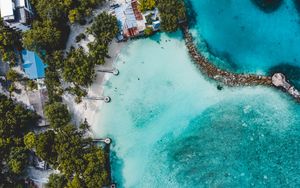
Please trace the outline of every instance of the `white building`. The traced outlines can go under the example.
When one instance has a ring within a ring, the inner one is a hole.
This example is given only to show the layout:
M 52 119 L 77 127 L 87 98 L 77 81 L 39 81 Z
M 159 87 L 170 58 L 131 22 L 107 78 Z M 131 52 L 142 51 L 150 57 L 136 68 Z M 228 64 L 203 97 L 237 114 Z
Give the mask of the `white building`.
M 33 15 L 32 9 L 29 0 L 0 0 L 0 13 L 5 25 L 6 25 L 13 29 L 21 31 L 26 31 L 26 30 L 30 29 L 30 27 L 29 22 Z

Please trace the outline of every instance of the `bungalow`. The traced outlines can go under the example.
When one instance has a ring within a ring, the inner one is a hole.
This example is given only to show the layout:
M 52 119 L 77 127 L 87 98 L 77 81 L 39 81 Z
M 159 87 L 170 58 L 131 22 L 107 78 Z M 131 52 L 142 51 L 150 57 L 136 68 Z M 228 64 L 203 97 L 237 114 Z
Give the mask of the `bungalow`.
M 44 112 L 43 110 L 45 105 L 48 100 L 48 94 L 47 89 L 44 83 L 45 73 L 45 69 L 48 65 L 44 64 L 42 60 L 35 52 L 26 50 L 22 50 L 21 54 L 22 56 L 22 60 L 23 62 L 22 67 L 27 77 L 32 80 L 37 80 L 38 90 L 34 91 L 27 91 L 27 93 L 31 107 L 32 110 L 36 111 L 37 114 L 40 115 L 41 119 L 40 118 L 39 126 L 44 126 L 48 125 L 48 123 L 45 118 Z
M 0 0 L 0 11 L 1 17 L 3 20 L 4 24 L 11 28 L 22 32 L 27 30 L 30 29 L 29 23 L 31 19 L 33 16 L 33 14 L 31 6 L 29 2 L 29 0 Z
M 23 63 L 22 67 L 26 75 L 27 75 L 29 79 L 38 80 L 36 79 L 41 79 L 45 77 L 45 69 L 47 66 L 48 65 L 44 64 L 42 60 L 35 52 L 26 50 L 22 50 L 21 54 Z
M 138 36 L 142 34 L 146 28 L 146 22 L 143 17 L 137 6 L 137 0 L 131 0 L 130 2 L 126 2 L 123 4 L 116 6 L 115 4 L 113 7 L 114 11 L 113 11 L 118 20 L 120 29 L 121 31 L 121 35 L 122 35 L 127 38 Z

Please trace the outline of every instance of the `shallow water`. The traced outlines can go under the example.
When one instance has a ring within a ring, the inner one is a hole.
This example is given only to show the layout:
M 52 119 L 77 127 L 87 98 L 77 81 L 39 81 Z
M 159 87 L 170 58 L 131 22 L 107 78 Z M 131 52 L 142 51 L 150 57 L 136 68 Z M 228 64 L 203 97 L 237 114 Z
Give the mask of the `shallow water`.
M 112 151 L 113 151 L 112 162 L 113 177 L 120 187 L 148 188 L 157 187 L 252 187 L 275 187 L 286 186 L 295 187 L 300 185 L 299 141 L 300 109 L 298 105 L 287 96 L 282 93 L 269 88 L 254 87 L 218 90 L 215 84 L 205 79 L 191 61 L 187 53 L 180 32 L 172 35 L 159 34 L 150 39 L 142 39 L 131 42 L 121 53 L 116 63 L 121 75 L 113 77 L 106 83 L 105 94 L 111 96 L 112 102 L 104 106 L 99 113 L 98 123 L 94 130 L 97 136 L 102 137 L 110 136 L 113 140 Z

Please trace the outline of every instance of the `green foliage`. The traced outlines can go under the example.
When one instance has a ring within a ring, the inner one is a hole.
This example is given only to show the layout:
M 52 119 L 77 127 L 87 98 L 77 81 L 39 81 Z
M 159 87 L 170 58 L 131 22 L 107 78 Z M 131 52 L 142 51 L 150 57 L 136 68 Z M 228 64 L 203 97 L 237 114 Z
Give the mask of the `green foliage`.
M 45 84 L 47 88 L 48 91 L 49 103 L 57 102 L 61 102 L 62 101 L 61 96 L 63 94 L 63 90 L 61 87 L 61 85 L 59 71 L 57 71 L 63 67 L 63 55 L 62 51 L 55 51 L 52 53 L 47 55 L 45 59 L 45 62 L 48 66 L 45 73 Z
M 96 40 L 93 42 L 88 44 L 89 50 L 89 57 L 90 61 L 95 62 L 95 64 L 104 64 L 105 62 L 105 58 L 108 58 L 108 45 L 117 34 L 118 32 L 118 28 L 117 21 L 116 17 L 110 15 L 106 13 L 102 13 L 96 17 L 92 26 L 88 29 L 88 33 L 92 34 L 95 38 Z
M 61 88 L 61 84 L 58 72 L 47 68 L 46 72 L 45 73 L 45 84 L 47 88 L 49 100 L 49 103 L 57 102 L 61 102 L 62 101 L 61 96 L 63 92 L 63 89 Z
M 156 0 L 138 0 L 139 4 L 138 2 L 138 7 L 140 11 L 144 12 L 145 11 L 154 9 L 156 5 Z
M 34 90 L 38 89 L 38 86 L 36 82 L 32 80 L 28 80 L 26 83 L 27 86 L 29 90 L 33 91 Z
M 80 124 L 79 129 L 80 127 L 80 131 L 81 129 L 83 133 L 84 133 L 89 130 L 90 130 L 90 126 L 86 120 L 84 122 Z
M 97 41 L 95 41 L 88 44 L 89 52 L 89 57 L 90 61 L 94 62 L 95 64 L 100 65 L 105 63 L 105 58 L 108 58 L 108 45 L 105 44 Z
M 18 175 L 22 173 L 22 172 L 25 168 L 27 164 L 28 154 L 27 155 L 27 150 L 23 147 L 13 147 L 11 151 L 9 156 L 9 160 L 8 163 L 9 167 L 13 173 L 18 174 Z
M 10 94 L 11 95 L 15 90 L 16 92 L 16 87 L 14 83 L 13 83 L 9 86 L 8 90 Z
M 47 131 L 38 135 L 35 148 L 36 150 L 36 154 L 41 158 L 51 164 L 55 166 L 56 167 L 58 154 L 55 149 L 55 135 L 54 131 L 50 130 Z
M 25 109 L 20 105 L 15 104 L 12 100 L 0 94 L 0 157 L 0 187 L 10 187 L 15 186 L 14 182 L 17 182 L 16 178 L 18 177 L 17 175 L 21 173 L 27 163 L 27 152 L 24 145 L 23 138 L 24 136 L 32 126 L 37 124 L 38 116 L 31 111 Z
M 186 19 L 186 10 L 185 5 L 183 0 L 157 0 L 157 6 L 160 12 L 160 16 L 162 20 L 161 26 L 164 31 L 168 32 L 172 32 L 177 30 L 180 26 L 180 22 L 185 21 Z
M 83 186 L 82 180 L 77 176 L 79 175 L 75 175 L 75 177 L 67 184 L 67 188 L 82 188 Z
M 45 115 L 50 124 L 51 127 L 56 129 L 62 127 L 66 125 L 70 122 L 71 118 L 71 117 L 68 111 L 67 106 L 63 104 L 58 102 L 53 102 L 55 103 L 51 103 L 45 106 Z
M 36 135 L 32 132 L 27 133 L 24 137 L 24 142 L 25 146 L 27 149 L 31 149 L 35 147 L 36 143 Z
M 51 51 L 53 50 L 60 49 L 61 47 L 62 36 L 62 32 L 57 28 L 51 20 L 46 20 L 44 21 L 35 21 L 32 26 L 32 29 L 27 31 L 23 34 L 23 45 L 26 49 L 38 52 L 40 52 L 43 50 Z
M 76 21 L 80 20 L 81 16 L 79 10 L 77 9 L 73 9 L 69 11 L 69 13 L 68 17 L 70 22 L 73 23 Z
M 87 165 L 83 173 L 83 180 L 85 181 L 85 185 L 89 188 L 97 187 L 101 187 L 104 185 L 105 185 L 109 184 L 108 179 L 108 172 L 105 170 L 104 161 L 106 161 L 106 157 L 104 152 L 102 151 L 104 150 L 94 148 L 94 151 L 84 155 L 84 159 L 87 161 Z
M 95 67 L 95 63 L 90 60 L 82 48 L 77 48 L 79 49 L 72 49 L 68 55 L 68 56 L 64 63 L 63 73 L 63 77 L 66 81 L 76 84 L 74 85 L 84 86 L 90 86 L 95 76 L 95 72 L 94 67 Z
M 45 20 L 45 19 L 49 19 L 57 21 L 66 20 L 69 18 L 69 21 L 72 23 L 82 20 L 85 16 L 89 16 L 91 13 L 93 8 L 105 1 L 103 0 L 32 0 L 31 2 L 35 8 L 38 14 L 38 16 Z
M 11 69 L 10 68 L 6 74 L 6 79 L 15 82 L 13 81 L 18 81 L 21 77 L 22 76 L 15 71 L 16 70 Z
M 16 50 L 21 50 L 20 33 L 17 32 L 8 27 L 4 26 L 3 21 L 4 20 L 0 19 L 0 52 L 2 61 L 6 62 L 8 61 L 12 63 L 14 65 L 17 59 L 17 55 Z
M 149 36 L 153 34 L 153 30 L 152 27 L 147 27 L 144 32 L 145 35 L 148 36 Z
M 147 26 L 148 25 L 152 25 L 153 21 L 152 18 L 153 14 L 152 13 L 150 14 L 145 17 L 146 21 Z
M 56 141 L 55 148 L 58 154 L 59 154 L 58 161 L 60 165 L 59 166 L 59 170 L 60 170 L 67 176 L 65 177 L 70 177 L 76 172 L 81 173 L 84 169 L 84 165 L 85 163 L 82 157 L 88 144 L 82 137 L 82 133 L 76 130 L 73 125 L 68 125 L 59 130 L 56 136 Z
M 104 13 L 99 14 L 95 19 L 93 24 L 92 25 L 88 30 L 89 33 L 93 35 L 98 43 L 103 43 L 107 45 L 117 34 L 118 32 L 118 28 L 117 21 L 116 17 L 108 14 L 104 12 Z
M 65 188 L 67 184 L 67 179 L 65 178 L 66 177 L 60 174 L 51 174 L 49 178 L 49 181 L 46 186 L 48 188 Z
M 71 87 L 66 90 L 71 94 L 75 95 L 76 96 L 75 101 L 77 103 L 83 102 L 82 101 L 82 97 L 85 97 L 87 95 L 87 91 L 82 88 L 81 87 L 76 85 L 75 87 Z

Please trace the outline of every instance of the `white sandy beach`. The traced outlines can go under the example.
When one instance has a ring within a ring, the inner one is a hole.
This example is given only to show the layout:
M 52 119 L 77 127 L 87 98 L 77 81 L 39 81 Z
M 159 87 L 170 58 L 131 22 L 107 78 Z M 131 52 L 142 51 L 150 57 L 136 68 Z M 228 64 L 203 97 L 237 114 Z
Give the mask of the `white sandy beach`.
M 67 93 L 63 97 L 64 103 L 67 104 L 70 111 L 72 115 L 74 123 L 79 124 L 86 119 L 91 126 L 94 126 L 97 112 L 99 111 L 102 105 L 104 105 L 104 101 L 98 100 L 89 100 L 85 99 L 80 103 L 78 104 L 74 102 L 75 97 Z M 92 25 L 88 24 L 82 26 L 78 24 L 71 25 L 71 29 L 68 42 L 66 47 L 67 51 L 72 47 L 70 46 L 76 47 L 82 46 L 87 52 L 88 50 L 87 44 L 95 39 L 91 35 L 86 34 L 86 29 Z M 92 97 L 96 97 L 103 96 L 104 93 L 103 88 L 103 84 L 113 75 L 110 73 L 97 72 L 96 77 L 94 82 L 88 89 L 88 95 L 86 96 Z M 109 53 L 108 53 L 111 58 L 106 59 L 106 64 L 102 65 L 96 67 L 96 70 L 110 70 L 115 67 L 114 63 L 117 58 L 121 48 L 126 44 L 122 43 L 118 43 L 115 39 L 109 46 Z M 114 0 L 106 3 L 101 7 L 93 11 L 93 18 L 102 12 L 110 10 L 110 5 L 116 3 L 123 3 L 125 0 Z M 87 38 L 76 44 L 76 36 L 81 33 L 85 33 Z
M 73 118 L 73 122 L 77 124 L 81 123 L 82 122 L 86 119 L 91 126 L 94 126 L 97 112 L 99 111 L 102 105 L 105 105 L 104 101 L 98 100 L 91 100 L 83 99 L 83 101 L 82 102 L 78 104 L 74 102 L 75 97 L 69 94 L 65 94 L 63 97 L 64 101 L 68 106 Z M 104 91 L 103 90 L 103 85 L 113 74 L 109 73 L 98 72 L 96 78 L 94 82 L 88 89 L 88 96 L 92 97 L 96 97 L 103 96 Z M 109 54 L 112 58 L 107 59 L 105 64 L 100 66 L 96 66 L 96 70 L 103 69 L 107 70 L 108 69 L 113 69 L 115 66 L 115 61 L 118 57 L 118 55 L 120 51 L 125 44 L 126 43 L 118 43 L 114 40 L 110 45 L 109 50 Z

